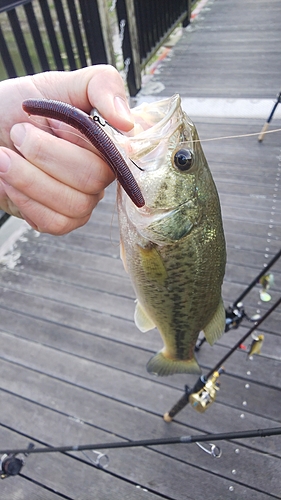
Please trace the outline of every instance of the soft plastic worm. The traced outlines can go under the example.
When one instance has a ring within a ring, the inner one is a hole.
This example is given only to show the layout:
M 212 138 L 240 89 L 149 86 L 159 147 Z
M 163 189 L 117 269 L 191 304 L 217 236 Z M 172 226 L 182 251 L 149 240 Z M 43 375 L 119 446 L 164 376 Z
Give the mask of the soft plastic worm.
M 28 99 L 22 102 L 23 110 L 31 115 L 36 115 L 59 120 L 70 125 L 81 132 L 100 153 L 102 157 L 108 164 L 116 176 L 118 180 L 128 195 L 137 207 L 145 206 L 145 202 L 139 187 L 129 168 L 124 159 L 111 139 L 96 121 L 90 116 L 84 112 L 66 103 L 54 100 L 36 99 Z

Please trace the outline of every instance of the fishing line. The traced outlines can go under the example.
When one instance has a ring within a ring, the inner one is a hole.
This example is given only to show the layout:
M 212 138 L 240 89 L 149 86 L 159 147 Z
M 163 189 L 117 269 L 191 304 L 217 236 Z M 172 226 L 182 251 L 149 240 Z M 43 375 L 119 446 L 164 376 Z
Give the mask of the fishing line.
M 256 132 L 254 133 L 242 134 L 226 136 L 222 136 L 204 139 L 199 139 L 193 140 L 194 143 L 201 142 L 207 142 L 223 140 L 250 137 L 259 136 L 261 132 Z M 78 134 L 70 129 L 64 129 L 66 130 L 60 129 L 62 132 L 66 132 L 77 137 L 81 139 L 91 146 L 92 146 L 90 142 L 83 136 Z M 54 136 L 60 138 L 56 133 L 56 129 L 54 129 L 49 125 L 40 124 L 40 127 L 43 128 L 52 130 L 54 132 Z M 281 132 L 281 128 L 273 129 L 274 130 L 265 131 L 264 134 L 270 134 L 274 133 Z M 125 135 L 107 122 L 105 122 L 109 127 L 115 130 L 120 134 Z M 39 123 L 36 119 L 29 117 L 30 121 L 37 125 Z
M 199 142 L 206 142 L 222 140 L 227 139 L 243 138 L 245 137 L 258 136 L 260 135 L 260 131 L 256 133 L 243 134 L 228 136 L 224 136 L 212 138 L 204 139 L 198 139 L 193 141 L 194 143 Z M 281 128 L 277 129 L 275 129 L 268 131 L 264 132 L 264 134 L 269 134 L 279 132 L 281 132 Z
M 92 144 L 91 143 L 87 138 L 82 135 L 80 135 L 76 132 L 74 128 L 70 126 L 68 127 L 57 129 L 53 128 L 50 124 L 41 124 L 40 121 L 35 118 L 31 117 L 33 116 L 31 115 L 28 116 L 30 122 L 31 122 L 37 126 L 42 129 L 45 129 L 45 131 L 51 131 L 54 133 L 50 135 L 52 135 L 57 138 L 67 141 L 68 140 L 56 134 L 56 130 L 72 135 L 83 141 L 93 148 Z M 71 144 L 77 145 L 80 146 L 74 142 L 71 142 Z M 64 123 L 58 120 L 60 124 Z M 94 154 L 98 155 L 98 151 Z

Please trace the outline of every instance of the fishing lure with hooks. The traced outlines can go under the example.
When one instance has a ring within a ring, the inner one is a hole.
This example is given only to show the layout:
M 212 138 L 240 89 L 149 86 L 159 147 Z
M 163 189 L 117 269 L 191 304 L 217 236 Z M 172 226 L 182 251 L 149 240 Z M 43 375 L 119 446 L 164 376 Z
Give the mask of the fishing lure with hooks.
M 116 176 L 119 182 L 136 206 L 140 208 L 145 205 L 145 201 L 138 185 L 134 177 L 124 159 L 117 148 L 114 143 L 102 128 L 99 118 L 94 118 L 82 111 L 69 104 L 59 101 L 43 99 L 27 99 L 22 104 L 23 110 L 30 115 L 35 115 L 59 120 L 73 127 L 82 133 L 100 153 L 102 157 L 108 164 Z

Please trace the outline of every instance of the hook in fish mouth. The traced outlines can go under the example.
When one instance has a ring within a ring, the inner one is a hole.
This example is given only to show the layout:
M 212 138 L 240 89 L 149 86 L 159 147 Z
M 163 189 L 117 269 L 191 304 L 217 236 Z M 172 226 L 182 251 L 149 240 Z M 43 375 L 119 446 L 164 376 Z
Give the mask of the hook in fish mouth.
M 145 170 L 138 165 L 130 158 L 130 160 L 133 164 L 133 165 L 139 169 L 140 171 L 144 171 Z
M 145 201 L 137 183 L 127 164 L 114 143 L 100 125 L 98 120 L 94 119 L 89 115 L 70 104 L 59 101 L 44 99 L 28 99 L 22 102 L 23 110 L 30 115 L 36 115 L 59 120 L 70 125 L 83 134 L 100 153 L 102 157 L 110 167 L 121 185 L 136 206 L 140 208 L 145 205 Z
M 95 108 L 94 107 L 93 113 L 90 115 L 94 121 L 96 121 L 103 127 L 108 126 L 114 131 L 123 136 L 124 134 L 119 130 L 111 125 L 110 123 L 105 120 L 103 120 L 102 116 L 99 114 L 97 109 Z M 144 171 L 145 170 L 135 163 L 135 161 L 130 158 L 129 158 L 130 160 L 136 168 L 137 167 L 140 171 Z

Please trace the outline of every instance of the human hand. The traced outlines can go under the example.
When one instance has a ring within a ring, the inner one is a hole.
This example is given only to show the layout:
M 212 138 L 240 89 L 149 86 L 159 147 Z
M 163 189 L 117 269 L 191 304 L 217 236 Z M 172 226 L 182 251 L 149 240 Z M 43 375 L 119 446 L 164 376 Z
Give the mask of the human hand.
M 67 102 L 88 113 L 95 107 L 99 110 L 100 114 L 113 126 L 123 131 L 129 131 L 133 125 L 125 94 L 124 84 L 119 74 L 113 67 L 106 65 L 98 65 L 71 72 L 49 72 L 0 82 L 0 109 L 1 113 L 0 150 L 0 207 L 8 213 L 23 218 L 35 229 L 57 235 L 65 234 L 86 223 L 98 201 L 102 198 L 105 187 L 114 179 L 114 175 L 109 167 L 100 157 L 95 149 L 83 138 L 64 124 L 58 122 L 37 117 L 29 121 L 27 116 L 22 109 L 22 101 L 29 98 L 43 98 L 59 100 Z

